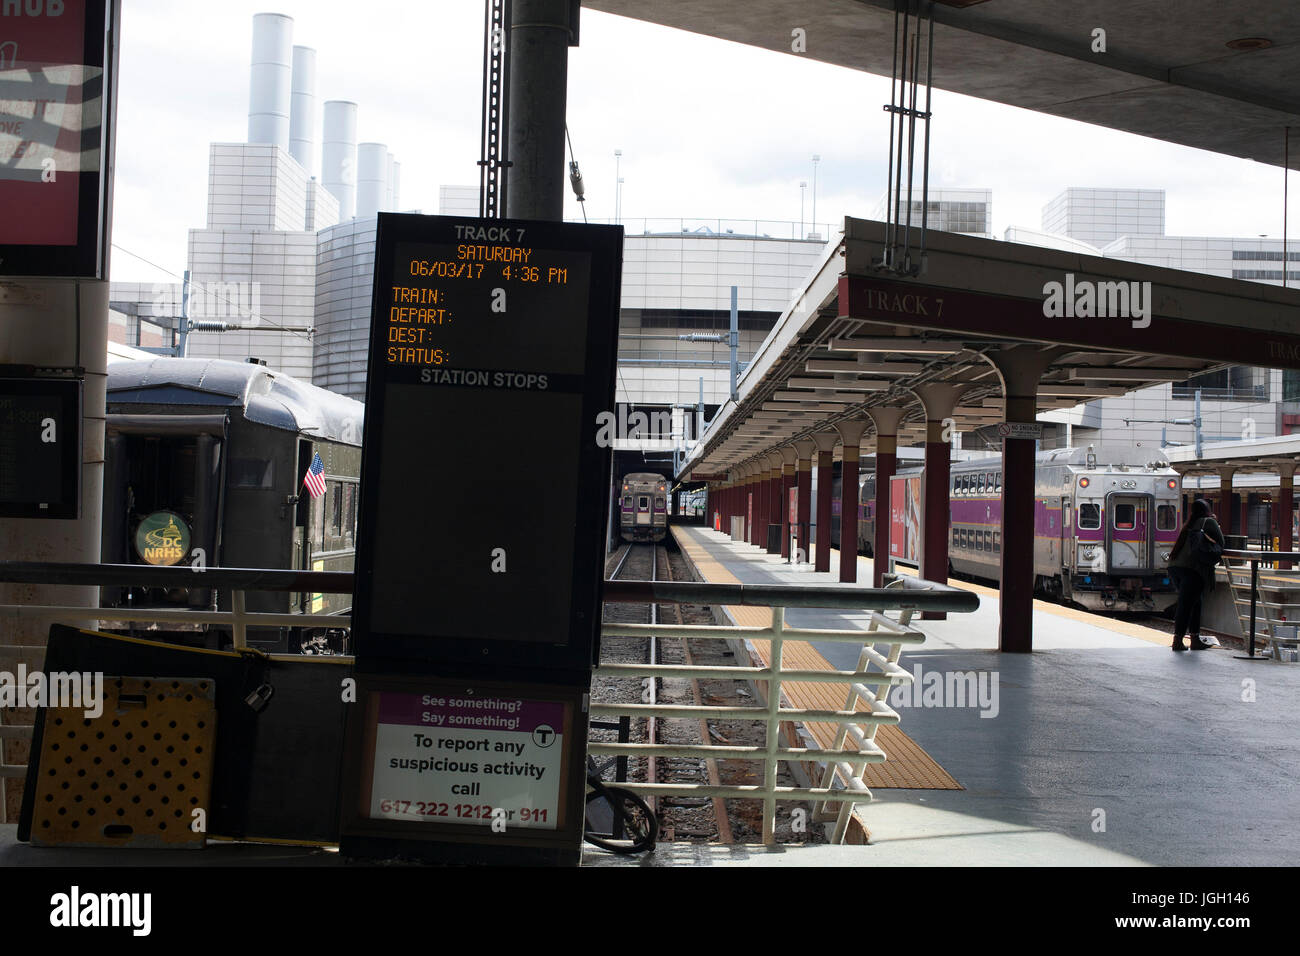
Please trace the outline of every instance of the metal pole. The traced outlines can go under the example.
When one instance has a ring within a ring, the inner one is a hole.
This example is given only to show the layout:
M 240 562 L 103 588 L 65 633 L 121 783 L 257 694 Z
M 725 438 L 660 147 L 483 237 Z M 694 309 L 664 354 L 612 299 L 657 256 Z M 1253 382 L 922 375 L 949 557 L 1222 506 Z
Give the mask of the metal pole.
M 812 188 L 813 192 L 812 201 L 812 231 L 817 234 L 816 213 L 817 185 L 817 179 L 818 165 L 820 161 L 820 155 L 815 154 L 813 157 L 813 183 Z
M 1251 600 L 1249 646 L 1249 654 L 1250 658 L 1255 658 L 1255 643 L 1257 607 L 1258 565 L 1258 558 L 1251 561 Z
M 565 0 L 513 0 L 507 53 L 509 64 L 508 151 L 512 167 L 506 190 L 509 215 L 513 218 L 562 221 L 566 173 L 564 144 L 567 83 L 567 56 L 572 34 L 569 13 L 579 8 Z
M 733 402 L 737 401 L 738 389 L 738 286 L 731 286 L 730 326 L 729 338 L 730 352 L 730 398 Z
M 1198 461 L 1203 458 L 1202 435 L 1201 404 L 1201 389 L 1197 388 L 1194 394 L 1194 411 L 1193 422 L 1195 430 L 1195 456 Z

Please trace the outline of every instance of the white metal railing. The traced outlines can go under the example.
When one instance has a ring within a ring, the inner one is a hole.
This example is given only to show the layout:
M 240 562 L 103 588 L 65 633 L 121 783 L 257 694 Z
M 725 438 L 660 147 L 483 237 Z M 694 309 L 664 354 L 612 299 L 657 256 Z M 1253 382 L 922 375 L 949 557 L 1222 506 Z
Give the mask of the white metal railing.
M 908 626 L 914 610 L 903 610 L 898 621 L 872 611 L 867 631 L 789 628 L 784 623 L 785 608 L 773 606 L 771 624 L 768 628 L 711 626 L 605 624 L 602 628 L 603 637 L 673 637 L 696 640 L 770 640 L 769 662 L 767 667 L 628 664 L 598 665 L 594 674 L 612 678 L 670 677 L 753 681 L 764 702 L 758 706 L 591 703 L 591 716 L 751 719 L 765 722 L 765 746 L 718 746 L 706 741 L 700 745 L 588 742 L 588 749 L 593 755 L 753 760 L 764 764 L 762 785 L 675 784 L 622 782 L 618 785 L 646 794 L 759 799 L 763 801 L 762 839 L 765 845 L 775 843 L 776 801 L 809 801 L 817 805 L 817 818 L 823 818 L 831 803 L 839 803 L 833 840 L 843 842 L 854 805 L 873 798 L 863 779 L 868 764 L 885 761 L 886 753 L 875 741 L 877 727 L 883 723 L 898 724 L 899 716 L 875 688 L 911 684 L 913 677 L 897 663 L 904 646 L 924 643 L 925 634 Z M 784 642 L 791 640 L 862 644 L 857 667 L 852 671 L 785 668 L 782 662 Z M 848 698 L 843 710 L 813 710 L 782 705 L 782 684 L 795 681 L 849 685 Z M 837 723 L 841 725 L 831 749 L 780 747 L 779 726 L 782 721 Z M 819 787 L 787 787 L 777 785 L 779 762 L 810 761 L 826 765 Z M 865 711 L 855 710 L 859 700 L 867 706 Z

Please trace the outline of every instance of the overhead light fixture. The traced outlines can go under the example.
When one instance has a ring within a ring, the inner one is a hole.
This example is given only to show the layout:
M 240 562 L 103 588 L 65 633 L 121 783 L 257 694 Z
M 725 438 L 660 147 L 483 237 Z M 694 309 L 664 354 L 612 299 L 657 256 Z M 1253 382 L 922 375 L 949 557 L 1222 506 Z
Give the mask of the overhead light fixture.
M 1180 381 L 1196 374 L 1195 370 L 1185 369 L 1126 367 L 1105 368 L 1090 367 L 1088 368 L 1069 368 L 1069 376 L 1070 380 L 1089 381 Z
M 1230 49 L 1241 51 L 1251 51 L 1270 47 L 1273 45 L 1271 40 L 1261 37 L 1245 37 L 1228 41 L 1225 45 Z
M 964 350 L 964 344 L 959 342 L 925 340 L 902 337 L 892 338 L 832 338 L 827 345 L 830 351 L 858 351 L 915 354 L 954 354 Z
M 804 370 L 808 372 L 837 372 L 861 374 L 882 374 L 905 375 L 919 373 L 925 366 L 919 362 L 887 362 L 875 363 L 837 359 L 809 359 Z
M 886 380 L 831 380 L 816 378 L 791 377 L 785 384 L 790 388 L 816 389 L 829 388 L 841 391 L 873 391 L 891 388 L 894 383 Z

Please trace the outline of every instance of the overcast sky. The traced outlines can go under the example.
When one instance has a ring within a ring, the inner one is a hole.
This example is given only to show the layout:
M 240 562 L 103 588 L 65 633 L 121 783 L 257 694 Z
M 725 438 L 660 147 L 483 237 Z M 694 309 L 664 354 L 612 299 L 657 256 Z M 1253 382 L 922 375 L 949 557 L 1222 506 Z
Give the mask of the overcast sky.
M 385 142 L 401 164 L 401 208 L 437 213 L 439 185 L 478 183 L 483 7 L 481 0 L 429 0 L 425 2 L 314 0 L 195 2 L 191 0 L 124 0 L 112 276 L 116 280 L 168 281 L 185 270 L 187 230 L 204 226 L 209 143 L 246 140 L 252 14 L 277 11 L 294 17 L 294 43 L 318 50 L 318 98 L 357 101 L 359 141 Z M 817 221 L 870 216 L 886 185 L 887 79 L 583 9 L 580 47 L 570 50 L 568 113 L 572 142 L 587 185 L 587 213 L 593 220 L 613 217 L 616 149 L 622 149 L 623 219 L 658 217 L 800 220 L 800 180 L 808 181 L 806 217 L 812 219 L 812 154 L 822 155 L 817 177 Z M 936 91 L 933 107 L 931 185 L 991 187 L 995 236 L 1011 224 L 1039 228 L 1042 206 L 1067 186 L 1164 188 L 1169 235 L 1281 236 L 1282 169 Z M 581 216 L 570 195 L 566 216 Z

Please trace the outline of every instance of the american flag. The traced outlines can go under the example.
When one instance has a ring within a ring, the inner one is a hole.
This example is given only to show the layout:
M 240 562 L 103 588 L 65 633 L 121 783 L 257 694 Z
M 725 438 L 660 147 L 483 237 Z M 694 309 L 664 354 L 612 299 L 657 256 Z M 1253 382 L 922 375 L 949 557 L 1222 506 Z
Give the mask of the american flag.
M 304 477 L 303 482 L 313 499 L 325 494 L 326 488 L 325 481 L 323 477 L 324 465 L 318 453 L 314 453 L 312 461 Z

